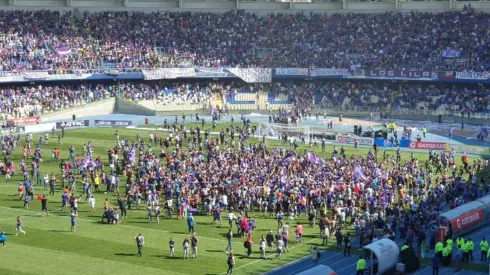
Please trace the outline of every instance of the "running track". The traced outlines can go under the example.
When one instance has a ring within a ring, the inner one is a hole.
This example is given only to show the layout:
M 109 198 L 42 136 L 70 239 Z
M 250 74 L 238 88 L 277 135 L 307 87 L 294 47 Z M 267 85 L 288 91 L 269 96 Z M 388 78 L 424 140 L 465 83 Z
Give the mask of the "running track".
M 318 263 L 328 266 L 339 275 L 355 275 L 358 256 L 354 255 L 350 257 L 343 257 L 343 251 L 324 251 Z M 308 256 L 265 273 L 265 275 L 294 275 L 309 269 L 313 267 L 315 264 L 312 259 Z M 486 237 L 487 240 L 490 239 L 490 226 L 486 226 L 472 233 L 465 236 L 464 238 L 471 238 L 475 244 L 475 249 L 473 253 L 474 260 L 473 263 L 484 264 L 480 261 L 481 253 L 479 243 L 482 237 Z M 439 275 L 485 275 L 486 273 L 477 272 L 464 270 L 457 272 L 453 268 L 443 267 L 439 271 Z M 415 275 L 432 275 L 432 270 L 431 266 L 421 266 L 417 271 L 410 274 Z M 353 249 L 357 249 L 359 247 L 359 243 L 356 238 L 353 242 Z M 396 243 L 401 247 L 404 240 L 397 238 Z M 434 251 L 432 249 L 429 254 L 433 257 Z M 335 240 L 330 239 L 329 242 L 335 242 Z M 367 260 L 368 267 L 370 264 L 368 258 Z

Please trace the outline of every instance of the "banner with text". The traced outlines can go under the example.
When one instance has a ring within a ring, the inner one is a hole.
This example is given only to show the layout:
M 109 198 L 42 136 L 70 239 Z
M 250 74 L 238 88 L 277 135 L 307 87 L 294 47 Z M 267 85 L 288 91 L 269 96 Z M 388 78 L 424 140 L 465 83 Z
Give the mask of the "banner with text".
M 268 83 L 272 82 L 272 69 L 270 68 L 229 68 L 228 71 L 232 73 L 244 81 L 248 83 Z
M 359 137 L 353 137 L 346 135 L 337 135 L 336 137 L 336 141 L 340 143 L 355 143 L 355 141 L 357 141 L 359 145 L 373 145 L 374 140 L 373 138 Z
M 222 68 L 196 68 L 196 73 L 195 77 L 200 78 L 223 78 L 234 77 L 234 75 L 226 71 Z
M 421 142 L 411 141 L 409 147 L 410 149 L 425 150 L 440 150 L 444 151 L 448 149 L 448 145 L 447 143 L 439 142 Z
M 35 124 L 40 120 L 40 116 L 35 116 L 31 117 L 13 118 L 8 119 L 8 121 L 13 123 L 16 125 L 24 125 Z
M 305 68 L 276 68 L 275 71 L 275 75 L 278 76 L 309 76 L 309 69 Z
M 47 80 L 49 77 L 49 73 L 46 71 L 41 71 L 35 72 L 37 71 L 33 71 L 31 72 L 23 72 L 23 77 L 24 77 L 26 81 L 45 80 Z
M 161 69 L 149 70 L 142 70 L 143 75 L 145 80 L 149 80 L 170 79 L 182 78 L 191 77 L 195 77 L 196 75 L 196 70 L 193 68 L 159 68 Z
M 489 72 L 456 72 L 456 79 L 460 79 L 479 80 L 486 80 L 490 78 L 490 76 Z
M 58 122 L 56 124 L 56 128 L 58 129 L 65 128 L 82 127 L 88 127 L 89 125 L 89 120 L 80 120 L 76 121 Z
M 466 213 L 462 215 L 451 220 L 451 223 L 455 231 L 460 231 L 465 229 L 484 220 L 484 217 L 483 212 L 481 209 L 477 209 L 468 213 Z
M 94 121 L 95 127 L 125 127 L 130 126 L 132 125 L 132 121 L 120 120 L 96 120 Z
M 348 76 L 349 74 L 349 70 L 347 69 L 332 69 L 322 68 L 318 68 L 316 69 L 310 69 L 310 76 L 313 77 L 332 76 Z
M 365 70 L 365 76 L 368 78 L 392 79 L 407 79 L 430 80 L 439 79 L 439 72 L 425 71 L 417 71 L 395 70 Z

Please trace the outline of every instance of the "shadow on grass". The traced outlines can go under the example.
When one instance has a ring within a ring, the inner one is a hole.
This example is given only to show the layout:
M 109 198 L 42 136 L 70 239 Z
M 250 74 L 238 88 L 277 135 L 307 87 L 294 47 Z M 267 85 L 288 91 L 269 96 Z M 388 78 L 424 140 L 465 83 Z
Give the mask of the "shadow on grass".
M 226 253 L 225 250 L 204 250 L 207 252 L 219 252 Z
M 126 253 L 116 253 L 113 255 L 118 256 L 138 256 L 138 254 Z

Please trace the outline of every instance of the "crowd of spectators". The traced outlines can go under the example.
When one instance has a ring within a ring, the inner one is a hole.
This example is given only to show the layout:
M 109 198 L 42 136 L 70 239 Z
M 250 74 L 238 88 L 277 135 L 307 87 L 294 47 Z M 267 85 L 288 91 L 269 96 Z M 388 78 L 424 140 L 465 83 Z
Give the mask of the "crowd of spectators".
M 345 110 L 398 110 L 402 109 L 417 110 L 437 110 L 454 111 L 468 113 L 487 113 L 490 89 L 480 85 L 447 85 L 424 83 L 383 81 L 308 81 L 306 82 L 280 82 L 269 85 L 270 89 L 276 92 L 287 93 L 292 102 L 299 111 L 304 114 L 310 113 L 315 107 L 332 108 L 337 108 Z
M 210 67 L 230 66 L 253 67 L 305 67 L 428 70 L 463 70 L 486 71 L 490 65 L 490 34 L 487 30 L 490 14 L 480 13 L 443 12 L 439 13 L 416 12 L 358 13 L 332 14 L 311 13 L 284 14 L 278 13 L 261 16 L 256 14 L 234 11 L 223 13 L 179 12 L 102 12 L 77 14 L 55 11 L 4 11 L 0 12 L 1 31 L 0 40 L 0 71 L 25 70 L 50 70 L 57 73 L 63 73 L 69 70 L 85 70 L 98 68 L 108 63 L 120 69 L 127 68 L 131 69 L 180 66 L 179 60 L 185 60 L 187 65 Z M 166 55 L 160 54 L 160 49 L 165 49 Z
M 286 81 L 267 84 L 250 84 L 239 81 L 220 80 L 220 81 L 149 81 L 141 82 L 122 82 L 102 84 L 96 84 L 88 82 L 78 82 L 74 84 L 41 84 L 8 86 L 0 87 L 0 110 L 4 118 L 36 115 L 71 107 L 114 96 L 120 96 L 135 102 L 142 100 L 160 100 L 167 96 L 200 103 L 210 103 L 213 96 L 224 99 L 228 94 L 240 91 L 255 92 L 260 91 L 286 94 L 292 104 L 300 114 L 310 114 L 321 108 L 337 108 L 345 110 L 355 110 L 359 108 L 387 110 L 395 111 L 400 109 L 419 110 L 450 110 L 455 112 L 476 113 L 488 112 L 488 103 L 490 91 L 487 87 L 479 85 L 441 85 L 407 82 L 377 81 Z

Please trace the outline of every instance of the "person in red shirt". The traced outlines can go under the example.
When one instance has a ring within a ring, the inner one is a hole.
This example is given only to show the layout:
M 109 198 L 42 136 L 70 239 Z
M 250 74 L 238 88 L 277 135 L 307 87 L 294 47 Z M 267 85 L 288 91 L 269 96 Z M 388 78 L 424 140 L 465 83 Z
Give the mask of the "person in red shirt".
M 303 224 L 298 223 L 297 227 L 296 228 L 296 238 L 298 243 L 302 243 L 302 237 L 304 229 L 302 225 Z

